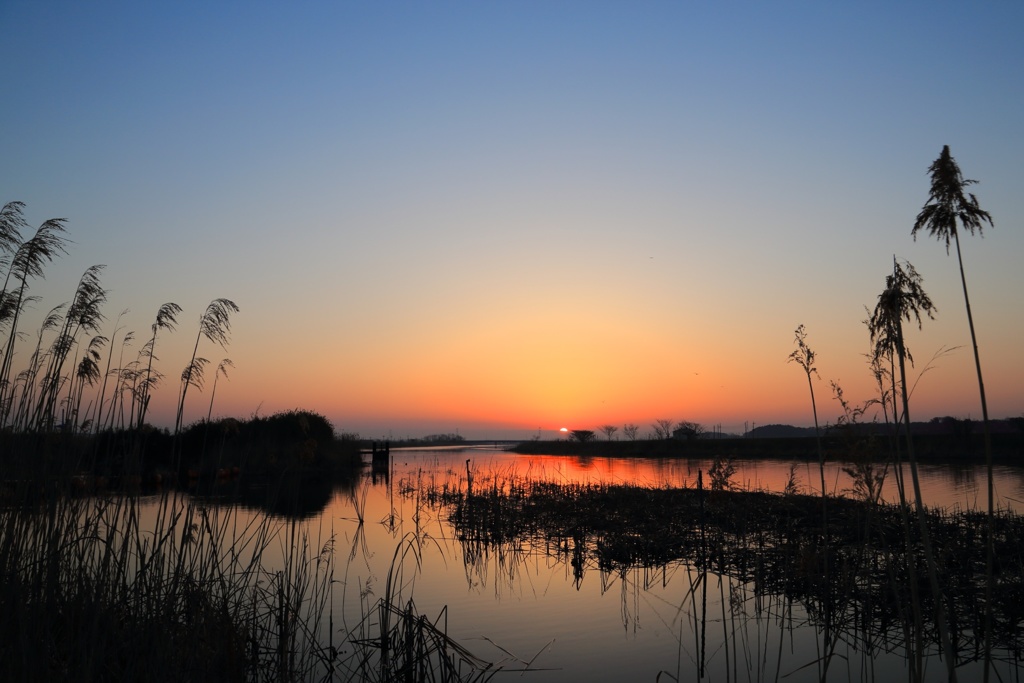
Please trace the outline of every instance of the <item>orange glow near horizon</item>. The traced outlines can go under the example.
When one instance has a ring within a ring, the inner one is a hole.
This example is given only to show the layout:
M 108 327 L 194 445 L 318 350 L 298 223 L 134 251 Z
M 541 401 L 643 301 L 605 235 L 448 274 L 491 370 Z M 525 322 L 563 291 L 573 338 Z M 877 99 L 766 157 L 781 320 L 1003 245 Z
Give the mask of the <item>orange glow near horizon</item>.
M 275 327 L 269 313 L 244 308 L 234 329 L 230 355 L 236 366 L 229 379 L 219 382 L 213 414 L 245 417 L 297 408 L 312 409 L 327 416 L 341 430 L 371 433 L 383 427 L 411 435 L 466 430 L 558 433 L 559 428 L 597 430 L 603 425 L 637 424 L 642 438 L 655 420 L 690 421 L 736 433 L 753 426 L 780 423 L 808 426 L 814 424 L 806 378 L 798 366 L 785 360 L 793 348 L 793 325 L 781 322 L 782 313 L 755 310 L 701 327 L 684 316 L 665 316 L 659 307 L 604 298 L 604 290 L 588 299 L 581 290 L 547 302 L 535 286 L 523 297 L 503 289 L 490 308 L 472 294 L 465 300 L 476 305 L 465 313 L 445 311 L 433 319 L 400 299 L 404 316 L 386 315 L 375 325 L 340 323 L 314 336 L 296 337 L 287 329 Z M 980 417 L 971 355 L 963 346 L 929 364 L 927 356 L 945 340 L 961 341 L 966 329 L 954 313 L 929 323 L 911 344 L 921 365 L 911 370 L 915 387 L 910 412 L 915 421 L 943 415 Z M 843 388 L 847 399 L 859 405 L 877 394 L 862 355 L 869 340 L 856 315 L 844 315 L 809 327 L 809 343 L 818 355 L 815 395 L 821 425 L 835 423 L 841 411 L 828 383 L 835 379 Z M 986 346 L 986 362 L 1005 371 L 985 376 L 993 418 L 1018 415 L 1020 366 L 1013 346 L 996 340 Z M 175 391 L 169 379 L 154 398 L 153 419 L 173 424 Z M 168 334 L 158 352 L 168 367 L 183 367 L 185 360 L 173 358 L 186 344 Z M 206 416 L 209 392 L 190 392 L 186 422 Z M 204 342 L 199 352 L 209 356 L 220 352 Z
M 663 325 L 645 328 L 561 319 L 555 314 L 543 319 L 548 327 L 544 333 L 522 332 L 536 320 L 484 318 L 471 324 L 385 330 L 379 335 L 350 335 L 340 348 L 312 348 L 306 356 L 268 367 L 259 360 L 273 353 L 250 343 L 233 355 L 237 369 L 218 385 L 214 415 L 250 416 L 258 408 L 261 414 L 304 407 L 327 415 L 339 428 L 360 431 L 360 423 L 387 424 L 414 434 L 475 428 L 555 431 L 561 428 L 597 430 L 602 425 L 637 424 L 643 437 L 655 419 L 688 420 L 737 432 L 748 426 L 778 423 L 813 425 L 806 379 L 799 367 L 784 360 L 793 347 L 786 329 L 772 334 L 774 345 L 742 347 L 752 341 L 738 335 L 727 340 L 689 339 L 684 329 Z M 946 358 L 922 376 L 912 400 L 912 417 L 923 420 L 946 414 L 978 417 L 970 356 L 963 352 Z M 855 340 L 853 348 L 839 348 L 827 335 L 810 339 L 819 356 L 815 393 L 821 424 L 834 423 L 840 411 L 828 383 L 833 378 L 841 384 L 848 399 L 858 403 L 875 396 L 875 388 L 859 353 L 863 340 Z M 990 381 L 990 405 L 1011 404 L 1016 398 L 1006 381 Z M 164 388 L 154 408 L 154 417 L 173 415 L 173 393 Z M 189 413 L 197 417 L 207 414 L 208 393 L 190 394 Z

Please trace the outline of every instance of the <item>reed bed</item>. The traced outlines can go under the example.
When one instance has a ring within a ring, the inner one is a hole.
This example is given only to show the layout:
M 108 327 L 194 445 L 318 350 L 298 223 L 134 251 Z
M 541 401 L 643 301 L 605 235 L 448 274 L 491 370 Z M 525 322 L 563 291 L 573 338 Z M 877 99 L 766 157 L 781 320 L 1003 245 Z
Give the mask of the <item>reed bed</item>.
M 422 616 L 400 578 L 407 555 L 396 555 L 385 596 L 375 605 L 364 604 L 359 624 L 347 629 L 336 609 L 335 551 L 333 536 L 321 534 L 297 518 L 281 518 L 235 506 L 215 507 L 187 495 L 169 492 L 148 501 L 122 495 L 106 497 L 50 495 L 0 507 L 0 640 L 0 681 L 328 681 L 333 680 L 484 681 L 498 669 L 478 659 L 445 635 L 443 623 Z
M 103 498 L 54 497 L 39 506 L 11 506 L 0 512 L 0 604 L 6 615 L 0 639 L 0 678 L 7 680 L 304 680 L 326 661 L 309 625 L 320 622 L 325 604 L 325 573 L 330 562 L 329 544 L 311 554 L 307 534 L 295 535 L 284 545 L 281 524 L 265 518 L 209 508 L 169 493 L 153 509 L 127 497 Z M 281 543 L 284 567 L 270 571 L 264 561 Z
M 797 601 L 819 629 L 830 620 L 823 659 L 840 646 L 856 650 L 936 654 L 941 640 L 934 619 L 925 619 L 918 630 L 909 602 L 918 599 L 920 615 L 935 615 L 932 594 L 923 583 L 912 592 L 910 582 L 926 576 L 926 562 L 917 525 L 910 525 L 910 551 L 904 512 L 898 506 L 830 496 L 827 530 L 822 528 L 820 496 L 727 490 L 657 489 L 626 485 L 547 483 L 511 476 L 459 487 L 448 484 L 423 496 L 445 510 L 470 558 L 516 557 L 527 548 L 566 563 L 579 583 L 587 571 L 596 570 L 605 578 L 639 570 L 652 574 L 680 565 L 734 581 L 758 599 L 776 598 L 782 605 Z M 987 515 L 978 512 L 926 510 L 928 527 L 937 556 L 938 578 L 958 667 L 984 657 Z M 993 541 L 998 562 L 991 631 L 995 659 L 1019 675 L 1024 642 L 1024 560 L 1018 543 L 1024 531 L 1024 518 L 1006 511 L 997 516 Z

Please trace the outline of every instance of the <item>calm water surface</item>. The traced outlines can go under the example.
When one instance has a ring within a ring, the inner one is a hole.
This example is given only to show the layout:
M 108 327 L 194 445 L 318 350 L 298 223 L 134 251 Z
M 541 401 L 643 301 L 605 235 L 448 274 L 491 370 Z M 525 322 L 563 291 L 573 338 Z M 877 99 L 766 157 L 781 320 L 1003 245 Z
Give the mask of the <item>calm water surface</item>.
M 354 492 L 336 493 L 321 514 L 303 522 L 316 540 L 335 536 L 338 584 L 333 596 L 335 619 L 351 627 L 382 592 L 397 554 L 407 553 L 399 574 L 404 599 L 413 598 L 420 613 L 447 624 L 447 632 L 474 653 L 505 668 L 496 681 L 524 673 L 526 681 L 698 681 L 758 681 L 763 680 L 814 681 L 820 677 L 821 633 L 798 601 L 756 594 L 752 585 L 712 573 L 703 576 L 684 560 L 656 568 L 607 571 L 588 565 L 575 573 L 568 554 L 559 555 L 524 541 L 485 551 L 459 542 L 444 509 L 431 504 L 425 492 L 464 487 L 469 472 L 477 488 L 518 478 L 566 483 L 624 483 L 655 487 L 694 487 L 700 470 L 706 472 L 712 463 L 698 460 L 585 458 L 562 456 L 522 456 L 486 449 L 393 450 L 389 476 L 366 477 Z M 985 468 L 922 467 L 921 479 L 926 505 L 948 509 L 985 510 Z M 898 647 L 888 655 L 884 645 L 869 653 L 852 637 L 841 639 L 829 668 L 829 680 L 907 680 L 907 667 Z M 803 493 L 821 491 L 817 464 L 776 461 L 739 461 L 734 483 L 743 488 L 782 491 L 793 472 Z M 998 506 L 1018 510 L 1024 497 L 1024 469 L 999 467 L 997 473 Z M 843 494 L 852 484 L 839 465 L 829 464 L 825 481 L 830 493 Z M 946 680 L 945 667 L 937 657 L 928 658 L 926 680 Z M 1020 672 L 1014 664 L 1002 663 L 1001 676 L 1017 681 Z M 961 680 L 972 680 L 979 670 L 969 665 L 960 671 Z M 887 482 L 883 498 L 896 501 L 895 488 Z

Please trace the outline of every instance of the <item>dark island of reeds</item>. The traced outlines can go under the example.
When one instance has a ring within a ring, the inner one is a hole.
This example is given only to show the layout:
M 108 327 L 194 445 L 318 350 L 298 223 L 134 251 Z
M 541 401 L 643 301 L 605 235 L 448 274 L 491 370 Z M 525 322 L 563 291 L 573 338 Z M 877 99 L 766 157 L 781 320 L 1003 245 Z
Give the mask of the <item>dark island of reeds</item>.
M 902 650 L 909 660 L 940 647 L 934 599 L 924 583 L 927 570 L 919 529 L 905 507 L 852 498 L 827 497 L 828 527 L 822 528 L 822 497 L 790 492 L 781 494 L 730 490 L 727 476 L 716 481 L 712 473 L 708 487 L 660 489 L 629 485 L 549 483 L 513 477 L 502 481 L 469 481 L 467 488 L 432 491 L 425 499 L 446 510 L 469 559 L 539 552 L 570 566 L 578 584 L 589 570 L 612 576 L 637 569 L 658 570 L 682 564 L 701 574 L 711 572 L 753 586 L 753 592 L 800 603 L 820 628 L 824 622 L 831 652 L 840 640 L 865 649 Z M 983 658 L 987 520 L 984 512 L 927 510 L 942 596 L 957 665 Z M 1019 655 L 1024 649 L 1024 553 L 1021 548 L 1024 517 L 1004 511 L 996 517 L 994 544 L 997 563 L 991 627 L 992 656 L 1019 672 Z

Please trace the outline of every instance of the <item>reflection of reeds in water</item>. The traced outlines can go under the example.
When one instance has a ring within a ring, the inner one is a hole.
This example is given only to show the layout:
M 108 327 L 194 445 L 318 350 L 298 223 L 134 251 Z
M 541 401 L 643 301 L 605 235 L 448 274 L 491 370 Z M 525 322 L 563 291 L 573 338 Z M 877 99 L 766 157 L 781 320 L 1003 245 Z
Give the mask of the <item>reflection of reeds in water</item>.
M 149 505 L 124 495 L 108 499 L 51 495 L 31 504 L 8 504 L 0 514 L 0 680 L 294 681 L 333 680 L 384 680 L 439 681 L 486 680 L 497 668 L 478 659 L 446 635 L 442 619 L 430 621 L 416 611 L 406 573 L 419 565 L 419 549 L 410 542 L 400 543 L 383 598 L 375 605 L 364 605 L 362 621 L 354 628 L 336 628 L 334 609 L 334 538 L 321 539 L 298 518 L 284 520 L 234 507 L 208 507 L 191 497 L 169 493 Z
M 309 537 L 292 529 L 285 547 L 283 568 L 269 572 L 263 561 L 279 531 L 277 524 L 255 517 L 248 521 L 230 510 L 217 511 L 169 494 L 158 503 L 153 520 L 142 520 L 143 508 L 136 499 L 50 498 L 40 507 L 9 507 L 0 514 L 0 603 L 6 616 L 0 629 L 0 680 L 97 680 L 107 677 L 119 680 L 301 680 L 329 660 L 309 625 L 318 623 L 323 613 L 329 543 L 309 562 Z
M 499 670 L 491 664 L 477 657 L 447 634 L 447 609 L 443 608 L 436 619 L 431 620 L 419 612 L 411 595 L 414 576 L 420 571 L 422 555 L 422 538 L 408 533 L 396 548 L 385 583 L 383 594 L 373 605 L 363 604 L 364 618 L 350 632 L 350 642 L 354 647 L 351 655 L 341 662 L 349 675 L 368 681 L 487 681 Z
M 941 634 L 935 621 L 919 618 L 936 612 L 931 590 L 911 590 L 911 578 L 928 574 L 920 536 L 913 534 L 909 552 L 900 507 L 840 498 L 829 498 L 829 545 L 820 544 L 821 498 L 812 496 L 600 485 L 560 485 L 513 477 L 474 482 L 472 496 L 451 487 L 424 496 L 446 510 L 469 562 L 495 561 L 522 565 L 522 554 L 542 552 L 563 562 L 578 586 L 589 571 L 598 571 L 605 591 L 618 580 L 642 587 L 649 578 L 682 573 L 690 577 L 691 614 L 707 610 L 707 590 L 718 594 L 724 653 L 734 670 L 753 663 L 738 664 L 758 641 L 762 670 L 766 651 L 757 638 L 771 614 L 776 624 L 793 617 L 793 604 L 799 604 L 810 628 L 821 629 L 828 614 L 831 636 L 819 642 L 818 662 L 822 664 L 842 649 L 859 654 L 869 668 L 878 653 L 896 652 L 909 659 L 938 654 Z M 935 561 L 957 667 L 981 659 L 984 605 L 978 602 L 985 588 L 985 516 L 979 513 L 926 511 L 933 547 L 939 549 Z M 1024 647 L 1024 634 L 1019 627 L 1024 614 L 1024 560 L 1017 545 L 1024 528 L 1024 519 L 1008 512 L 1000 516 L 994 540 L 1002 562 L 991 635 L 1003 664 L 1019 675 L 1017 655 Z M 635 600 L 624 591 L 624 616 Z M 833 570 L 825 581 L 826 564 Z

